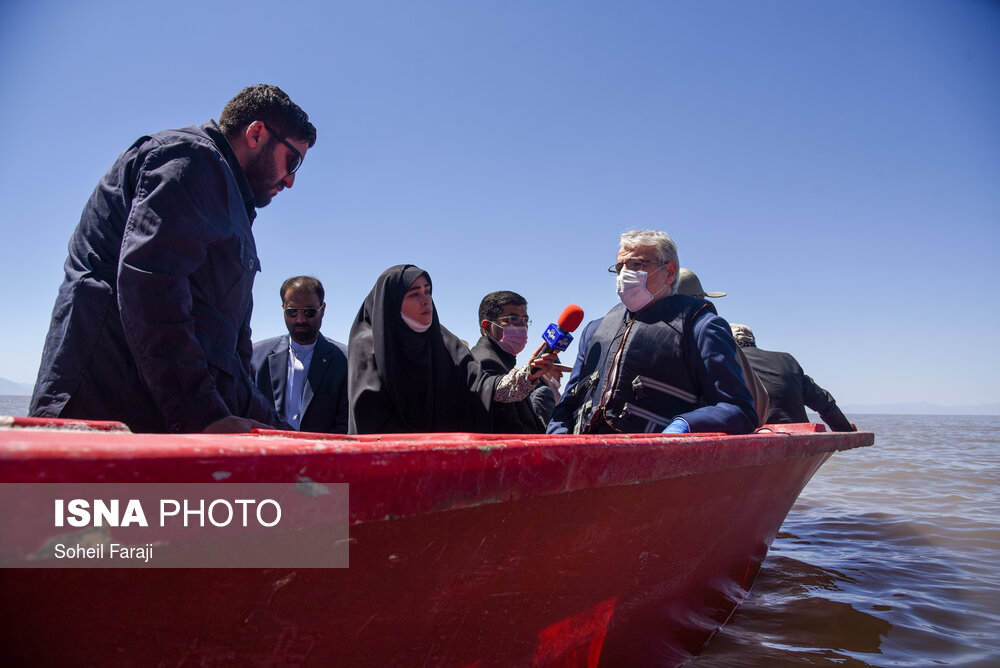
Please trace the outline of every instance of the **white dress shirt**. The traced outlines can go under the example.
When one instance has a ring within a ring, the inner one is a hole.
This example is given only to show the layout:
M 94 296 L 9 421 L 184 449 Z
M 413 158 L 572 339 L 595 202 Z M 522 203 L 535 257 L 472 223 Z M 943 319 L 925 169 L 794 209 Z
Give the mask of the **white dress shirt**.
M 302 417 L 302 399 L 311 360 L 316 343 L 306 345 L 300 344 L 289 338 L 289 350 L 284 417 L 285 421 L 299 430 Z

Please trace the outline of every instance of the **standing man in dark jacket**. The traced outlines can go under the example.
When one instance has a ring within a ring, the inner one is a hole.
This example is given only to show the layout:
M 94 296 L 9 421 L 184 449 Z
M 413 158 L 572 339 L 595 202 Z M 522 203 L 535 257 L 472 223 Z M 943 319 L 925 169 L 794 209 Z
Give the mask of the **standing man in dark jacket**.
M 529 322 L 526 300 L 519 294 L 509 291 L 498 291 L 487 294 L 481 302 L 478 312 L 482 336 L 472 349 L 472 354 L 487 375 L 504 376 L 516 366 L 516 355 L 522 351 L 526 345 Z M 537 381 L 537 385 L 528 397 L 518 402 L 494 404 L 492 410 L 494 433 L 543 433 L 555 403 L 554 393 L 544 382 Z
M 280 289 L 284 319 L 288 335 L 267 339 L 254 344 L 252 363 L 254 380 L 264 396 L 273 402 L 278 413 L 289 425 L 302 431 L 326 433 L 348 433 L 347 346 L 323 336 L 320 331 L 325 310 L 324 289 L 319 279 L 308 276 L 297 276 L 285 280 Z
M 809 421 L 805 410 L 806 406 L 818 412 L 824 422 L 835 431 L 852 431 L 856 430 L 837 406 L 834 397 L 805 374 L 796 359 L 789 353 L 757 349 L 754 334 L 745 324 L 731 324 L 732 332 L 738 344 L 766 389 L 770 400 L 770 410 L 767 422 L 776 424 L 783 423 L 805 423 Z
M 224 107 L 219 121 L 141 137 L 122 154 L 97 185 L 70 240 L 64 279 L 57 297 L 30 408 L 31 415 L 121 421 L 137 432 L 233 432 L 284 424 L 250 380 L 252 287 L 259 265 L 251 225 L 257 209 L 267 205 L 278 192 L 293 185 L 296 172 L 317 135 L 305 112 L 277 87 L 261 84 L 243 90 Z

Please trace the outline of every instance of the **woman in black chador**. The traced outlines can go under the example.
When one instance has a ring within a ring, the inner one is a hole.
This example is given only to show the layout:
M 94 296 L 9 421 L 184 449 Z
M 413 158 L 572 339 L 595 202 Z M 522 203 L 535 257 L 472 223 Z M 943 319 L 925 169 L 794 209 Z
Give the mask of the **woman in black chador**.
M 432 284 L 427 272 L 413 265 L 397 265 L 382 272 L 360 309 L 350 332 L 348 362 L 349 369 L 348 390 L 350 399 L 349 434 L 471 431 L 492 432 L 491 409 L 493 402 L 507 403 L 524 399 L 534 387 L 534 379 L 550 369 L 556 355 L 550 353 L 532 361 L 534 365 L 516 368 L 504 376 L 485 376 L 466 345 L 440 324 L 431 296 Z

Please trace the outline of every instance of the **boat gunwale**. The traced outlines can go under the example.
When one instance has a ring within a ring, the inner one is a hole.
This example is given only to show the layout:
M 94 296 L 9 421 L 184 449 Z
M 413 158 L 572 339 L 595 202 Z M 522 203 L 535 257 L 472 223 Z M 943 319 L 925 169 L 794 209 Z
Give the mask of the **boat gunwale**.
M 453 434 L 383 435 L 353 437 L 268 431 L 243 435 L 168 435 L 23 429 L 0 429 L 0 482 L 193 482 L 216 483 L 278 482 L 351 483 L 351 523 L 377 521 L 596 488 L 645 484 L 739 468 L 760 467 L 791 459 L 823 456 L 817 467 L 834 452 L 873 444 L 875 435 L 869 432 L 827 432 L 817 425 L 781 425 L 785 430 L 730 436 L 721 434 L 544 435 Z

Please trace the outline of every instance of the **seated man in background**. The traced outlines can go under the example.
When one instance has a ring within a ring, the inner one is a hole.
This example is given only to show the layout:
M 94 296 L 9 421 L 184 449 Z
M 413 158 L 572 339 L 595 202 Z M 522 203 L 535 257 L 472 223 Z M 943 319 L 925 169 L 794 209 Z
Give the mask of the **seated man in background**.
M 516 367 L 516 355 L 522 351 L 527 343 L 529 321 L 526 300 L 519 294 L 509 291 L 498 291 L 487 294 L 481 302 L 478 314 L 482 336 L 471 350 L 473 356 L 486 374 L 502 376 Z M 555 396 L 550 386 L 539 380 L 529 396 L 521 401 L 495 404 L 492 409 L 494 433 L 543 433 L 555 403 Z
M 298 276 L 285 280 L 280 289 L 285 324 L 289 334 L 254 343 L 252 363 L 254 381 L 265 397 L 273 402 L 276 410 L 290 425 L 302 431 L 330 433 L 347 433 L 348 420 L 347 367 L 347 347 L 341 343 L 326 338 L 320 333 L 325 307 L 323 286 L 319 280 L 308 276 Z
M 745 379 L 753 397 L 759 424 L 766 424 L 769 413 L 769 399 L 766 389 L 754 372 L 742 349 L 737 348 L 737 356 Z M 692 271 L 686 268 L 680 268 L 677 293 L 703 299 L 724 297 L 728 293 L 719 291 L 711 292 L 705 291 L 697 275 Z
M 804 423 L 809 421 L 805 410 L 806 406 L 818 412 L 823 421 L 835 431 L 857 431 L 838 407 L 833 396 L 805 374 L 796 359 L 790 353 L 763 350 L 756 347 L 755 336 L 748 326 L 734 323 L 731 327 L 735 338 L 759 378 L 766 388 L 770 399 L 770 410 L 767 423 Z
M 676 245 L 665 232 L 649 230 L 634 230 L 622 233 L 616 262 L 608 271 L 617 275 L 617 291 L 621 302 L 600 320 L 588 324 L 581 336 L 577 359 L 562 399 L 555 408 L 547 432 L 556 433 L 721 432 L 731 434 L 751 433 L 759 424 L 751 396 L 737 358 L 737 347 L 727 324 L 707 301 L 676 293 L 679 265 Z

